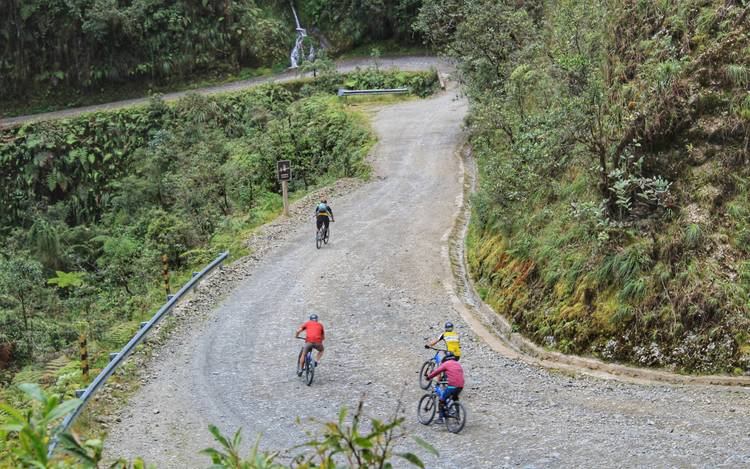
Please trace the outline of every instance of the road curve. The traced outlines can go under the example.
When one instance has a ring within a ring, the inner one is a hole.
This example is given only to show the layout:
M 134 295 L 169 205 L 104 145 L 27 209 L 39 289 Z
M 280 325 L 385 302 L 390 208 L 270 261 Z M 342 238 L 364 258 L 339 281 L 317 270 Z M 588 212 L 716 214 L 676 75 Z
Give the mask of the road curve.
M 148 103 L 149 97 L 144 97 L 94 105 L 85 106 L 42 113 L 4 118 L 0 119 L 0 129 L 30 122 L 73 117 L 93 112 L 119 109 Z M 376 60 L 369 58 L 353 58 L 340 61 L 336 64 L 337 70 L 343 73 L 351 71 L 358 67 L 365 67 L 373 65 L 386 69 L 393 68 L 409 71 L 416 71 L 427 70 L 431 67 L 438 67 L 439 58 L 432 56 L 409 56 L 404 57 L 380 58 Z M 211 95 L 243 90 L 264 83 L 290 81 L 301 77 L 296 70 L 288 70 L 282 73 L 269 76 L 258 77 L 204 88 L 163 94 L 162 98 L 166 101 L 172 101 L 180 98 L 189 93 L 197 93 L 203 95 Z
M 314 248 L 312 225 L 299 226 L 252 271 L 201 326 L 171 340 L 149 373 L 153 378 L 135 394 L 106 441 L 106 454 L 109 458 L 142 456 L 159 467 L 205 467 L 209 461 L 196 453 L 212 443 L 205 427 L 214 422 L 227 434 L 242 426 L 249 444 L 261 432 L 264 448 L 284 449 L 304 441 L 309 423 L 296 424 L 296 417 L 333 420 L 341 405 L 353 405 L 365 394 L 367 414 L 382 418 L 392 413 L 400 397 L 406 406 L 406 429 L 433 443 L 440 451 L 440 458 L 427 458 L 428 467 L 469 468 L 499 467 L 750 466 L 750 390 L 742 388 L 632 384 L 552 373 L 497 354 L 478 338 L 452 305 L 453 297 L 446 287 L 453 279 L 446 247 L 462 195 L 462 164 L 457 152 L 463 140 L 461 125 L 467 106 L 454 92 L 444 92 L 430 99 L 410 101 L 379 109 L 372 118 L 379 142 L 373 152 L 374 179 L 350 195 L 331 201 L 336 214 L 331 243 L 319 251 Z M 463 397 L 470 413 L 467 427 L 456 437 L 437 427 L 422 427 L 413 415 L 419 395 L 416 370 L 427 356 L 421 346 L 424 338 L 436 335 L 445 319 L 456 323 L 464 344 L 467 385 Z M 312 387 L 305 387 L 292 371 L 299 344 L 291 335 L 310 310 L 316 311 L 327 328 L 327 351 Z

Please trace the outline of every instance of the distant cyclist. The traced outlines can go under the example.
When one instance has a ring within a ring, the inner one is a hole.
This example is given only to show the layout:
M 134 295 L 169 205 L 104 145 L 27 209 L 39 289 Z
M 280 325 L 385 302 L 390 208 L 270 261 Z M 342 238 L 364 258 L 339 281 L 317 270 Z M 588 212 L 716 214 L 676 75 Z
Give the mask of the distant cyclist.
M 436 339 L 429 343 L 425 344 L 425 348 L 429 348 L 441 341 L 445 341 L 446 349 L 454 355 L 456 361 L 460 360 L 461 354 L 460 340 L 457 332 L 454 332 L 454 325 L 450 322 L 446 322 L 444 326 L 445 331 Z
M 457 398 L 461 392 L 464 386 L 464 373 L 461 365 L 456 361 L 457 357 L 450 351 L 445 354 L 442 364 L 428 375 L 426 379 L 430 380 L 444 372 L 448 385 L 444 387 L 438 386 L 434 389 L 440 400 L 439 408 L 440 412 L 439 417 L 436 423 L 443 423 L 445 415 L 445 401 L 450 397 Z
M 329 226 L 329 221 L 335 221 L 331 207 L 327 203 L 326 198 L 321 198 L 320 203 L 316 207 L 315 211 L 316 221 L 316 231 L 320 230 L 321 226 L 325 225 L 326 231 L 328 230 Z
M 325 338 L 324 326 L 318 321 L 318 315 L 313 313 L 309 316 L 309 320 L 301 325 L 297 330 L 295 336 L 297 339 L 302 331 L 306 331 L 305 344 L 302 352 L 300 355 L 300 361 L 298 370 L 304 370 L 304 361 L 307 353 L 314 349 L 317 351 L 317 355 L 315 359 L 315 367 L 320 361 L 324 351 L 323 342 Z M 301 376 L 302 371 L 298 371 L 298 376 Z

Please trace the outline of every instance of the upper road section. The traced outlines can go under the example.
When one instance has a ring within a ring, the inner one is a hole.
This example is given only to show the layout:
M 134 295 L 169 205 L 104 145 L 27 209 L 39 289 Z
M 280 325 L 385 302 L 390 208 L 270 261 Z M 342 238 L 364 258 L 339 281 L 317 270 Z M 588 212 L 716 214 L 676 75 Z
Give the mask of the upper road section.
M 102 104 L 79 107 L 44 113 L 0 119 L 0 128 L 11 126 L 27 122 L 72 117 L 91 112 L 118 109 L 147 103 L 150 98 L 144 97 Z M 410 57 L 380 58 L 376 60 L 369 58 L 357 58 L 344 60 L 337 63 L 337 70 L 341 72 L 351 71 L 358 67 L 364 67 L 376 64 L 382 68 L 397 68 L 401 70 L 412 71 L 426 70 L 439 64 L 438 57 L 425 56 L 423 57 Z M 301 77 L 297 70 L 288 70 L 282 73 L 270 76 L 260 77 L 214 86 L 192 90 L 169 93 L 162 95 L 163 99 L 169 101 L 178 99 L 189 93 L 196 93 L 204 95 L 210 95 L 242 90 L 264 83 L 290 81 Z

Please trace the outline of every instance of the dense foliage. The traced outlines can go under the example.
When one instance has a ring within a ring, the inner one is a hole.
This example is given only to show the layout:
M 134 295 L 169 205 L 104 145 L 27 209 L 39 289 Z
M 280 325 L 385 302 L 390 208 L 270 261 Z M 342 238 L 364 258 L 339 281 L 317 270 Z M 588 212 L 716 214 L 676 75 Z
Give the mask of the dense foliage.
M 262 8 L 253 0 L 213 0 L 191 1 L 138 0 L 126 2 L 110 0 L 8 0 L 0 6 L 0 99 L 27 94 L 37 89 L 65 85 L 75 87 L 93 87 L 103 82 L 132 80 L 141 78 L 158 79 L 181 77 L 200 71 L 250 65 L 268 64 L 286 58 L 293 35 L 293 27 L 270 8 Z
M 294 42 L 295 24 L 289 2 L 280 0 L 261 2 L 253 0 L 139 0 L 120 2 L 114 0 L 7 0 L 0 4 L 0 103 L 12 104 L 14 110 L 24 111 L 23 98 L 35 97 L 35 102 L 46 93 L 54 93 L 56 100 L 81 98 L 73 92 L 88 93 L 105 88 L 116 94 L 114 84 L 143 83 L 142 87 L 187 82 L 195 75 L 235 73 L 240 69 L 288 65 L 290 51 Z M 303 26 L 309 29 L 311 41 L 330 49 L 328 54 L 347 50 L 366 41 L 388 39 L 403 43 L 416 42 L 410 29 L 422 0 L 338 0 L 334 1 L 302 0 L 296 4 Z
M 310 27 L 312 33 L 317 35 L 337 50 L 345 50 L 369 41 L 388 39 L 394 39 L 402 43 L 416 42 L 419 37 L 411 27 L 422 4 L 422 0 L 299 0 L 298 5 L 304 26 Z
M 328 91 L 344 84 L 359 86 L 377 82 L 412 86 L 416 93 L 428 93 L 436 84 L 435 73 L 397 73 L 365 69 L 346 76 L 326 73 L 317 80 L 256 87 L 252 90 L 215 97 L 190 95 L 169 106 L 157 98 L 144 107 L 90 114 L 71 119 L 28 124 L 0 132 L 0 380 L 0 384 L 22 380 L 56 385 L 59 391 L 71 392 L 81 379 L 73 347 L 80 334 L 86 335 L 98 358 L 123 345 L 137 329 L 139 323 L 165 298 L 160 273 L 164 254 L 173 273 L 172 287 L 185 279 L 193 267 L 204 265 L 222 249 L 241 254 L 243 236 L 278 212 L 281 202 L 275 171 L 277 159 L 291 159 L 294 175 L 290 191 L 304 191 L 335 178 L 363 175 L 368 171 L 363 161 L 372 140 L 361 116 L 349 111 Z M 13 376 L 23 364 L 29 367 Z
M 610 359 L 703 372 L 750 372 L 750 224 L 750 178 L 747 163 L 750 159 L 750 7 L 743 1 L 708 0 L 668 1 L 602 0 L 590 3 L 565 0 L 426 0 L 416 25 L 430 42 L 457 60 L 472 103 L 472 143 L 480 165 L 480 190 L 475 199 L 470 241 L 470 266 L 482 295 L 537 342 L 566 352 L 591 353 Z

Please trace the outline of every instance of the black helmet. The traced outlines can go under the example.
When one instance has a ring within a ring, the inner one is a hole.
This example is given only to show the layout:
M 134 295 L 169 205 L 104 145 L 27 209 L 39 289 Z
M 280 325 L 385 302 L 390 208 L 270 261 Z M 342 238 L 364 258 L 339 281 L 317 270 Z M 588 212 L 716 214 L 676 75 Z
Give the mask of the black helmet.
M 456 360 L 456 357 L 454 353 L 450 351 L 447 351 L 443 360 L 445 361 L 450 360 Z
M 312 313 L 309 317 L 310 320 L 314 321 L 318 321 L 318 315 L 314 313 Z
M 454 327 L 453 323 L 451 322 L 446 322 L 444 326 L 445 330 L 448 331 L 452 331 Z

